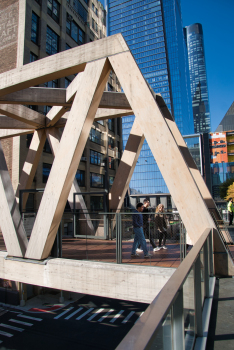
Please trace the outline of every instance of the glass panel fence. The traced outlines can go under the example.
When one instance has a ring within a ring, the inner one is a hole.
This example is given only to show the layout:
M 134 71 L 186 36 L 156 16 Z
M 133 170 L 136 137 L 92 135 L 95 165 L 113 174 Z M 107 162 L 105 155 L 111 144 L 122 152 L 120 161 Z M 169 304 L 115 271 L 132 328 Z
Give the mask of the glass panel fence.
M 200 265 L 201 281 L 201 287 L 202 303 L 202 307 L 203 307 L 205 295 L 205 291 L 204 274 L 204 260 L 203 247 L 200 252 Z
M 185 349 L 188 350 L 192 350 L 193 348 L 194 343 L 195 339 L 195 310 L 194 289 L 194 270 L 192 269 L 189 274 L 184 284 L 183 288 L 183 292 L 184 320 L 184 327 L 185 345 Z
M 67 203 L 66 207 L 61 220 L 60 229 L 60 233 L 62 241 L 62 254 L 63 258 L 78 259 L 83 259 L 107 262 L 120 263 L 126 263 L 177 268 L 190 250 L 186 243 L 186 230 L 182 222 L 178 213 L 156 213 L 154 212 L 142 213 L 143 221 L 142 227 L 146 243 L 146 248 L 145 253 L 141 244 L 136 244 L 136 252 L 133 247 L 135 237 L 133 219 L 133 210 L 117 213 L 119 214 L 77 210 L 72 211 Z M 29 211 L 23 211 L 22 217 L 28 237 L 30 237 L 36 217 L 37 213 L 33 208 Z M 35 193 L 34 202 L 40 203 L 42 193 Z M 144 257 L 149 254 L 149 258 Z M 140 214 L 134 213 L 135 216 Z M 4 249 L 4 244 L 1 248 Z
M 156 334 L 149 349 L 150 350 L 160 350 L 164 349 L 168 350 L 172 350 L 172 324 L 171 309 L 158 327 Z

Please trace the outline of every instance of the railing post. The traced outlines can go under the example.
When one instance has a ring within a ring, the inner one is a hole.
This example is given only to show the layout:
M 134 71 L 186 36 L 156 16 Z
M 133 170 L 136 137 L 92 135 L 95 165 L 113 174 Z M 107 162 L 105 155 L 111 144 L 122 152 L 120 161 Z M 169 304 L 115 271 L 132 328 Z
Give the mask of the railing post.
M 209 234 L 208 237 L 208 243 L 209 259 L 209 272 L 211 277 L 215 276 L 214 275 L 214 270 L 213 253 L 213 229 L 212 229 Z
M 205 297 L 208 298 L 209 296 L 209 274 L 208 257 L 208 244 L 207 240 L 206 240 L 203 247 L 204 261 L 204 281 L 205 293 Z
M 182 288 L 178 291 L 178 295 L 172 307 L 172 323 L 173 343 L 173 350 L 184 350 L 185 348 L 184 323 L 183 302 L 183 288 Z
M 122 230 L 121 219 L 121 215 L 122 214 L 118 213 L 116 215 L 116 256 L 117 264 L 121 264 L 122 262 Z
M 103 216 L 104 222 L 104 239 L 109 239 L 109 225 L 108 214 L 104 214 Z
M 196 261 L 194 265 L 194 290 L 195 296 L 194 294 L 195 302 L 195 317 L 196 335 L 202 338 L 203 334 L 202 315 L 202 303 L 201 284 L 201 269 L 200 256 L 200 252 L 199 254 Z

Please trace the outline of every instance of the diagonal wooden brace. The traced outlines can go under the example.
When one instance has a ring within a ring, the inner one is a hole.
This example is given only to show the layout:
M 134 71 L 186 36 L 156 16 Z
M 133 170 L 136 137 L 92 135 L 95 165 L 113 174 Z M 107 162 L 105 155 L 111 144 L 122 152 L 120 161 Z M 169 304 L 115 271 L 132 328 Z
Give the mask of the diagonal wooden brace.
M 77 91 L 61 140 L 58 152 L 56 156 L 48 179 L 35 222 L 26 254 L 26 258 L 39 259 L 43 259 L 48 257 L 50 253 L 63 213 L 66 203 L 85 145 L 98 107 L 107 81 L 110 70 L 110 66 L 107 59 L 103 59 L 87 64 L 82 79 L 82 84 L 78 84 Z
M 9 255 L 20 257 L 24 257 L 27 248 L 28 242 L 26 234 L 20 214 L 17 202 L 15 196 L 7 166 L 4 155 L 1 143 L 0 141 L 0 195 L 1 199 L 0 204 L 0 225 L 8 254 Z

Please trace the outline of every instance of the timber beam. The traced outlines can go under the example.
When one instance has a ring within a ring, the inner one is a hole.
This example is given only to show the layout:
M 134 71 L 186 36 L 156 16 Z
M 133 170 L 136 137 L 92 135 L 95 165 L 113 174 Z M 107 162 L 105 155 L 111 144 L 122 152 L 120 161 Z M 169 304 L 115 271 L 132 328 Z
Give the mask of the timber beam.
M 44 58 L 15 69 L 2 73 L 0 83 L 0 97 L 10 93 L 47 82 L 52 80 L 61 78 L 66 76 L 83 72 L 87 63 L 96 61 L 122 52 L 129 51 L 129 49 L 121 34 L 118 34 L 80 46 Z
M 71 107 L 74 96 L 67 102 L 66 95 L 66 88 L 56 88 L 34 87 L 29 88 L 14 92 L 8 95 L 0 96 L 0 104 L 12 104 L 35 105 L 45 105 L 56 106 Z M 104 91 L 103 95 L 100 102 L 99 108 L 124 109 L 131 110 L 131 108 L 126 97 L 124 93 L 118 92 L 114 92 Z

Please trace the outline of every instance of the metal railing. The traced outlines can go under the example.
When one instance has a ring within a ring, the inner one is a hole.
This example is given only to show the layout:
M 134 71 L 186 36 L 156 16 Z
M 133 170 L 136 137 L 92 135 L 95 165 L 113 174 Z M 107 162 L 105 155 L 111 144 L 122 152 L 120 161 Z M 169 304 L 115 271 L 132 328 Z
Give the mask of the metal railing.
M 132 220 L 132 212 L 121 212 L 116 214 L 104 213 L 108 218 L 107 220 L 110 224 L 110 229 L 109 236 L 112 240 L 116 239 L 116 262 L 121 265 L 122 262 L 123 255 L 122 252 L 122 247 L 124 243 L 134 241 L 134 234 Z M 173 213 L 165 212 L 160 214 L 164 216 L 167 223 L 166 236 L 166 245 L 169 244 L 168 247 L 173 247 L 175 251 L 175 255 L 182 261 L 187 254 L 186 244 L 187 246 L 186 237 L 187 233 L 182 221 L 178 213 Z M 150 242 L 154 241 L 155 247 L 158 246 L 159 238 L 160 234 L 158 228 L 154 219 L 155 214 L 153 211 L 148 213 L 140 213 L 143 215 L 143 219 L 146 215 L 148 219 L 147 229 L 147 233 L 148 233 L 145 237 L 147 241 L 147 246 L 149 253 L 153 253 L 153 247 Z M 170 249 L 171 257 L 173 257 L 173 251 Z M 144 234 L 145 232 L 145 226 L 144 228 Z
M 229 247 L 229 244 L 233 244 L 233 241 L 227 228 L 226 225 L 222 224 L 220 225 L 219 221 L 217 220 L 216 219 L 213 213 L 211 213 L 212 217 L 214 221 L 220 236 L 225 246 L 225 247 L 233 261 L 234 263 L 234 257 L 232 252 Z
M 153 301 L 115 350 L 131 350 L 156 349 L 162 350 L 166 349 L 177 350 L 200 350 L 205 349 L 208 331 L 209 319 L 211 309 L 215 280 L 213 266 L 213 230 L 207 228 L 186 257 Z

